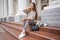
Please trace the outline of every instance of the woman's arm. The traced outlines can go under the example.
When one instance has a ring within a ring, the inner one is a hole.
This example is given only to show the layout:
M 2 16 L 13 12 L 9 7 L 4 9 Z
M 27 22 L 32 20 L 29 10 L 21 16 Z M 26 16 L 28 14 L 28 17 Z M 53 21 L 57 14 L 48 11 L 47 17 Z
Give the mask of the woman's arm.
M 29 10 L 25 9 L 22 11 L 27 14 L 29 12 L 27 11 Z
M 27 18 L 22 18 L 21 21 L 32 20 L 30 18 L 26 17 Z
M 28 7 L 28 8 L 23 10 L 23 12 L 28 13 L 30 12 L 30 7 Z

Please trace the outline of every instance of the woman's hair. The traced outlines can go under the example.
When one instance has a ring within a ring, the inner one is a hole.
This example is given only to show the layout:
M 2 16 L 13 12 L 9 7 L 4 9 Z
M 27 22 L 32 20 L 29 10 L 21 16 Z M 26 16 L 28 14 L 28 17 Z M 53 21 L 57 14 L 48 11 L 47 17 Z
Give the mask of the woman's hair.
M 34 8 L 32 9 L 36 12 L 35 19 L 36 20 L 37 20 L 37 16 L 38 16 L 37 12 L 35 3 L 31 2 L 33 4 Z

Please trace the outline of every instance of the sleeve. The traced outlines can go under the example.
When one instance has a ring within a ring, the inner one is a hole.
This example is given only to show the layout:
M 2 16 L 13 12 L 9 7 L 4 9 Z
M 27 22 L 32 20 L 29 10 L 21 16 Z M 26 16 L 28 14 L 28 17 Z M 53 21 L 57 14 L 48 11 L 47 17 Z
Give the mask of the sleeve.
M 22 11 L 25 13 L 29 13 L 28 12 L 26 9 Z

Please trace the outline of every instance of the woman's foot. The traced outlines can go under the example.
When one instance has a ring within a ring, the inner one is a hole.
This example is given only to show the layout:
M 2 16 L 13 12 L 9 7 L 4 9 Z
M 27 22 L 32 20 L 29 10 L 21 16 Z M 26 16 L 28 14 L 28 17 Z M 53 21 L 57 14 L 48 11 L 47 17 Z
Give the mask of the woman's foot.
M 20 34 L 18 38 L 20 39 L 26 36 L 25 31 L 24 29 L 21 34 Z

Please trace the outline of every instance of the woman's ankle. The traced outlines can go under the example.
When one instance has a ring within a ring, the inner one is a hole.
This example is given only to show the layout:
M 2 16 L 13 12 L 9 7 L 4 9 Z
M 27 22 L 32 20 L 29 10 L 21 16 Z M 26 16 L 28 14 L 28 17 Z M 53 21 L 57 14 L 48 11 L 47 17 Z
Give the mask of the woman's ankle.
M 25 34 L 25 30 L 21 30 L 23 31 L 21 32 Z

